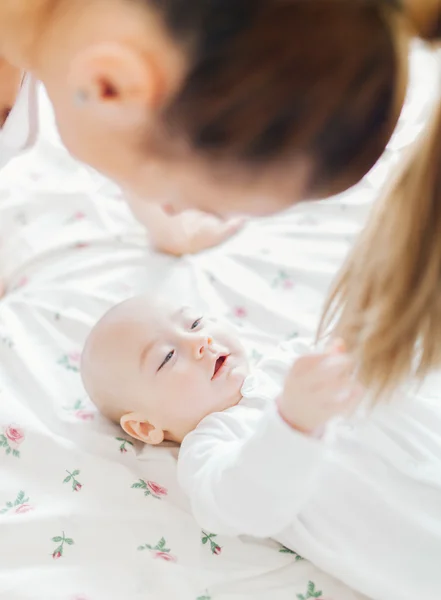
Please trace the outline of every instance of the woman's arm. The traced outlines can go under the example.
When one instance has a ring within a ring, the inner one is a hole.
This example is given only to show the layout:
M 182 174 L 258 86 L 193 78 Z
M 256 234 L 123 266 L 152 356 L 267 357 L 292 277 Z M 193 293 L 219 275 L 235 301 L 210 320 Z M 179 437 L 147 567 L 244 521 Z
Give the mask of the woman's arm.
M 22 71 L 4 60 L 5 59 L 0 58 L 0 128 L 3 126 L 16 100 L 22 79 Z

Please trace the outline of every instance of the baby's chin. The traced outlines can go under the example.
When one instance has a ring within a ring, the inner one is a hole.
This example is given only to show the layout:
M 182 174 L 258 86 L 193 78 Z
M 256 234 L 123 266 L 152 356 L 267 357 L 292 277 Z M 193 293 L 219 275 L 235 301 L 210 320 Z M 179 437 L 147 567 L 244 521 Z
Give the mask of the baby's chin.
M 245 363 L 241 365 L 234 368 L 231 373 L 226 383 L 226 388 L 228 392 L 226 401 L 229 405 L 225 407 L 225 409 L 235 405 L 241 400 L 242 396 L 241 390 L 244 382 L 249 373 L 249 366 Z

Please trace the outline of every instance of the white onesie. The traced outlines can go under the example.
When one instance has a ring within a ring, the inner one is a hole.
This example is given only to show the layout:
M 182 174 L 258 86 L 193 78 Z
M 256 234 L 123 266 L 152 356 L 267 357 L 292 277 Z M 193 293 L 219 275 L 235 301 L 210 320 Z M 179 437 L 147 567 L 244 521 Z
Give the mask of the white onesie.
M 178 475 L 181 485 L 190 498 L 194 514 L 201 527 L 217 534 L 272 537 L 358 591 L 376 600 L 412 600 L 439 596 L 441 587 L 441 379 L 435 377 L 418 393 L 409 394 L 390 404 L 378 406 L 368 419 L 361 416 L 350 421 L 335 421 L 322 440 L 309 438 L 290 428 L 279 415 L 274 400 L 281 391 L 284 375 L 299 348 L 293 346 L 290 352 L 262 362 L 259 369 L 242 385 L 243 400 L 235 407 L 206 417 L 183 441 L 178 462 Z

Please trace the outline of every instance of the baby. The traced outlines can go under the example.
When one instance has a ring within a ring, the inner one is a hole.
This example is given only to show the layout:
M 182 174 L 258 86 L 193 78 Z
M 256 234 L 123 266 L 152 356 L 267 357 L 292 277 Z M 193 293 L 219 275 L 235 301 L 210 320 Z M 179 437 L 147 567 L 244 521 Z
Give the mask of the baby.
M 339 343 L 327 353 L 313 354 L 297 340 L 250 371 L 242 345 L 234 331 L 221 322 L 194 309 L 139 296 L 119 305 L 106 314 L 90 334 L 83 354 L 82 373 L 87 392 L 103 413 L 122 426 L 127 434 L 150 445 L 170 439 L 181 444 L 177 466 L 179 483 L 190 499 L 195 518 L 204 530 L 226 535 L 249 535 L 274 539 L 373 600 L 407 600 L 430 595 L 439 585 L 439 550 L 441 546 L 441 504 L 439 436 L 440 411 L 438 402 L 422 400 L 419 395 L 378 405 L 367 420 L 358 411 L 355 419 L 332 419 L 358 406 L 364 391 L 354 379 L 354 363 Z
M 181 443 L 188 434 L 196 429 L 202 420 L 209 415 L 222 412 L 239 404 L 252 386 L 245 350 L 233 328 L 213 317 L 203 315 L 193 308 L 185 306 L 177 307 L 160 299 L 139 296 L 124 302 L 111 309 L 92 330 L 84 348 L 82 364 L 82 376 L 86 391 L 103 414 L 119 424 L 129 436 L 149 444 L 158 444 L 165 440 Z M 298 361 L 285 386 L 285 393 L 278 398 L 277 407 L 281 428 L 292 428 L 307 434 L 313 433 L 335 414 L 344 411 L 358 399 L 360 388 L 349 379 L 353 364 L 347 357 L 324 354 L 305 357 Z M 326 382 L 319 381 L 324 366 L 328 369 Z M 301 404 L 289 396 L 299 393 Z M 267 390 L 255 390 L 264 397 Z

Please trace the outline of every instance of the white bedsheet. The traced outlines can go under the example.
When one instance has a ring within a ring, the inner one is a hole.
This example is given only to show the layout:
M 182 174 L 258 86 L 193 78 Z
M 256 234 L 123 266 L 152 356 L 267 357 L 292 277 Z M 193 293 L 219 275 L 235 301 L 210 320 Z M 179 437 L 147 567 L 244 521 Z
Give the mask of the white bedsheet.
M 274 542 L 224 538 L 199 530 L 175 481 L 176 447 L 153 448 L 131 443 L 121 431 L 98 415 L 81 387 L 78 369 L 81 346 L 91 326 L 110 306 L 134 294 L 160 288 L 226 316 L 238 324 L 253 362 L 282 339 L 314 332 L 326 289 L 365 217 L 376 192 L 397 160 L 400 152 L 420 131 L 436 88 L 434 61 L 419 47 L 413 62 L 413 85 L 399 128 L 382 161 L 355 190 L 328 202 L 300 206 L 286 214 L 250 224 L 230 243 L 196 257 L 176 260 L 153 254 L 114 187 L 70 158 L 61 147 L 51 127 L 51 113 L 43 102 L 45 133 L 35 149 L 11 163 L 0 175 L 0 265 L 9 293 L 0 304 L 0 599 L 95 600 L 158 598 L 188 600 L 287 600 L 312 598 L 353 600 L 362 598 Z

